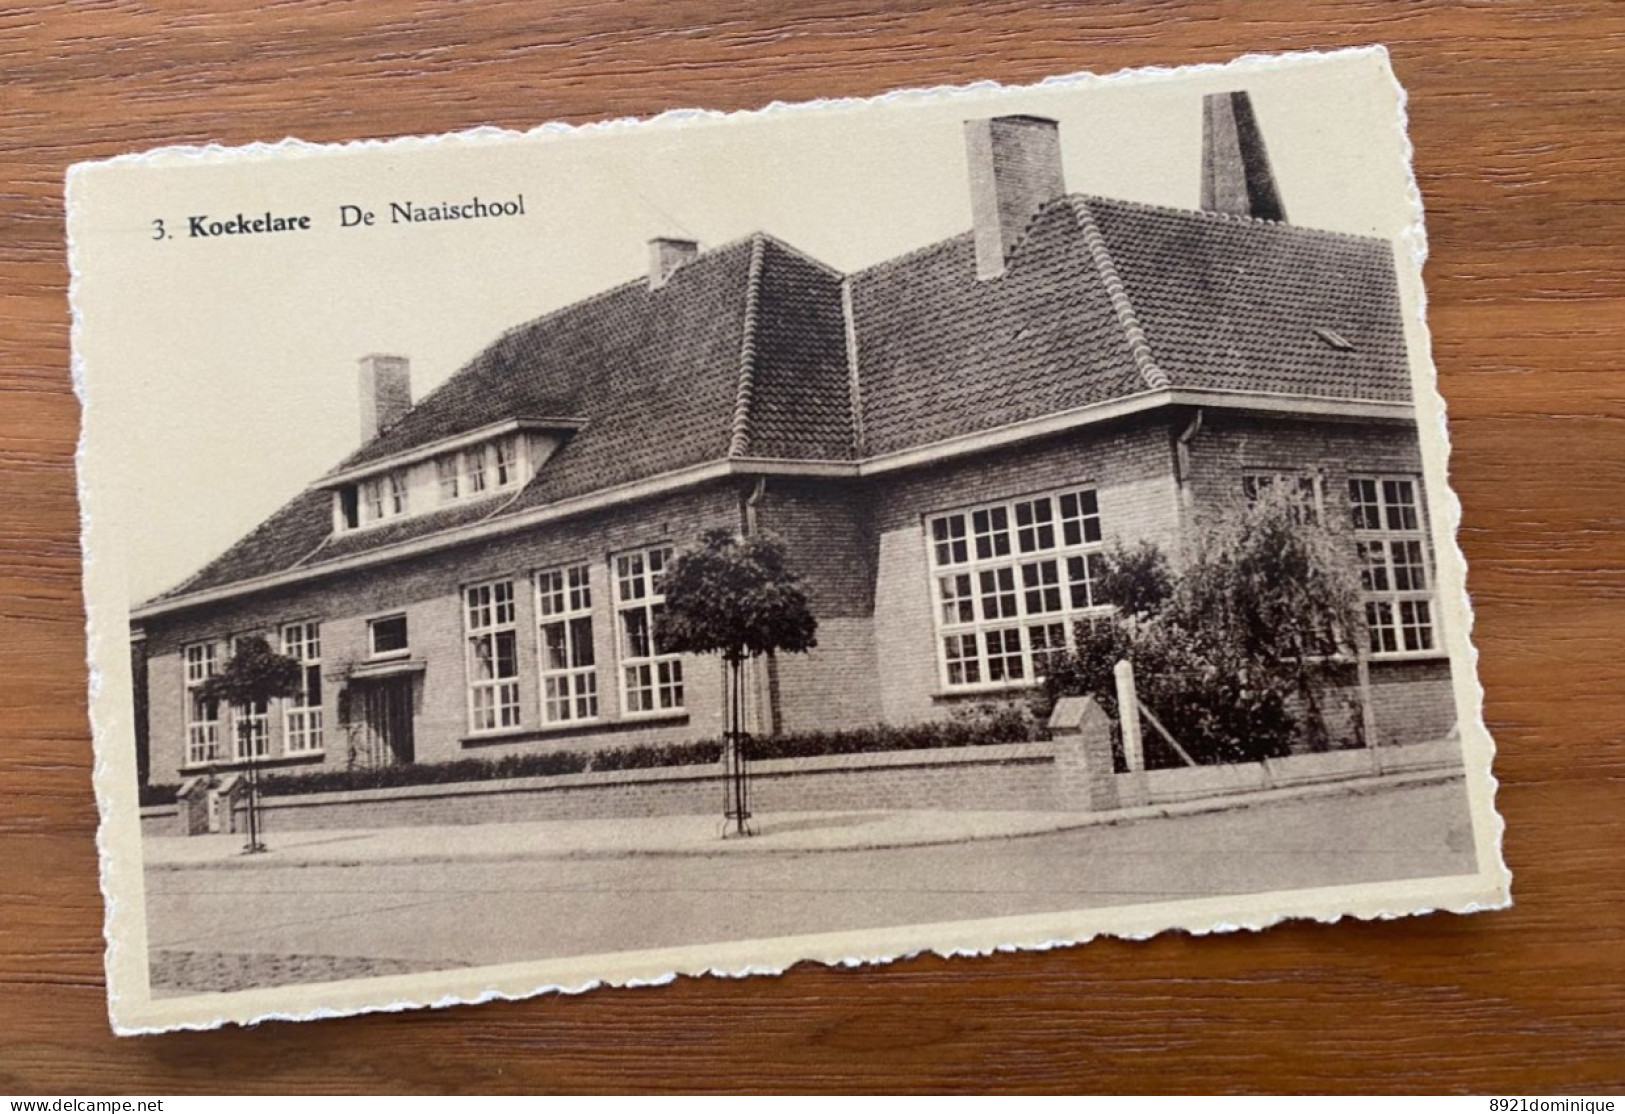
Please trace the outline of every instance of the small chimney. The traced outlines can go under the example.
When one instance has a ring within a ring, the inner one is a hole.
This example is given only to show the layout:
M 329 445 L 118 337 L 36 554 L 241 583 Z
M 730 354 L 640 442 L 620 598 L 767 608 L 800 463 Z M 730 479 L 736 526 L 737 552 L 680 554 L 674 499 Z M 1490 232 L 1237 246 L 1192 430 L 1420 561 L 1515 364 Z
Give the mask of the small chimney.
M 967 121 L 965 125 L 978 279 L 1002 276 L 1015 248 L 1024 236 L 1030 222 L 1043 206 L 1065 195 L 1058 125 L 1054 120 L 1036 116 L 1016 115 Z
M 699 244 L 693 240 L 664 237 L 657 237 L 649 241 L 650 256 L 649 286 L 652 291 L 663 287 L 678 268 L 695 259 L 699 253 Z
M 1286 216 L 1272 173 L 1266 148 L 1247 91 L 1207 94 L 1203 105 L 1204 125 L 1201 209 L 1284 223 Z
M 368 442 L 400 421 L 412 406 L 409 361 L 405 356 L 370 354 L 359 359 L 360 430 L 362 443 Z

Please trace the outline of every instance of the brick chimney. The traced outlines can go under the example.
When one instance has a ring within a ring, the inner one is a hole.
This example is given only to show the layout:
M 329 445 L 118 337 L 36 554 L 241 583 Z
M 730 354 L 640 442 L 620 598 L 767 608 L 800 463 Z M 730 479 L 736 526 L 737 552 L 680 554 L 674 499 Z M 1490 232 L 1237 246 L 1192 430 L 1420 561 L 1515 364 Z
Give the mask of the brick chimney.
M 1021 241 L 1031 220 L 1044 205 L 1065 195 L 1058 122 L 1040 116 L 1014 115 L 967 121 L 965 125 L 978 278 L 985 279 L 1001 276 L 1017 244 Z
M 677 269 L 698 257 L 699 244 L 693 240 L 663 237 L 657 237 L 649 241 L 650 255 L 649 286 L 651 290 L 659 289 L 665 285 Z
M 1266 148 L 1247 91 L 1207 94 L 1203 107 L 1204 134 L 1201 191 L 1201 209 L 1282 222 L 1286 221 L 1286 214 L 1273 177 Z
M 409 360 L 402 355 L 370 354 L 359 358 L 360 431 L 362 443 L 368 442 L 400 421 L 412 406 Z

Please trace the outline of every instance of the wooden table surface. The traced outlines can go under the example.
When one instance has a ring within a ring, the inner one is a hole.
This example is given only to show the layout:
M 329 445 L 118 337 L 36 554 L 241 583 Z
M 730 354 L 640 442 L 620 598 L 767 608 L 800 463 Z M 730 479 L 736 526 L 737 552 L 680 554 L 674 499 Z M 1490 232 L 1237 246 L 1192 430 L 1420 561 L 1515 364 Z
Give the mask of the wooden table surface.
M 19 4 L 0 15 L 0 662 L 0 1093 L 29 1094 L 289 1091 L 921 1089 L 1582 1092 L 1625 1091 L 1625 698 L 1625 268 L 1625 3 L 989 3 L 959 5 L 659 0 L 383 5 L 217 0 L 209 3 Z M 1385 41 L 1405 85 L 1432 250 L 1425 275 L 1467 554 L 1516 909 L 1496 914 L 1329 926 L 1306 923 L 1205 940 L 1177 935 L 983 959 L 919 959 L 861 971 L 800 968 L 781 978 L 687 980 L 668 987 L 240 1030 L 114 1040 L 105 1017 L 73 458 L 79 416 L 70 381 L 61 179 L 69 162 L 167 143 L 328 140 L 646 114 L 677 105 L 728 108 L 988 78 L 1017 84 L 1068 71 L 1223 60 L 1250 51 L 1331 47 Z

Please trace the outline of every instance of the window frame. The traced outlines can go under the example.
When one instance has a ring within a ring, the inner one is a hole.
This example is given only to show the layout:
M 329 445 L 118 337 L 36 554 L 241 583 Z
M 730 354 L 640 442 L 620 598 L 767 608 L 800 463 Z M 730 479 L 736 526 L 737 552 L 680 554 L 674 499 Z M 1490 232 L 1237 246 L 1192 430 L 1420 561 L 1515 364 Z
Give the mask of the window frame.
M 1277 484 L 1294 483 L 1301 504 L 1311 510 L 1313 522 L 1325 523 L 1324 478 L 1318 469 L 1247 469 L 1242 476 L 1243 497 L 1250 508 L 1265 491 Z
M 519 482 L 522 469 L 519 438 L 511 436 L 498 438 L 492 442 L 492 456 L 493 486 L 495 490 L 506 490 Z
M 434 458 L 435 475 L 440 505 L 454 503 L 464 498 L 462 457 L 460 453 L 450 453 Z
M 537 570 L 532 579 L 535 602 L 535 621 L 540 722 L 545 728 L 563 728 L 600 722 L 603 711 L 596 646 L 597 630 L 589 563 L 583 562 Z M 551 667 L 549 628 L 558 628 L 563 634 L 566 667 Z M 565 690 L 563 696 L 549 693 L 549 681 L 563 684 Z M 587 660 L 584 665 L 576 660 L 584 643 Z M 562 609 L 554 610 L 553 598 L 559 599 Z M 585 637 L 583 643 L 581 624 L 585 621 Z M 555 713 L 562 706 L 566 713 L 560 716 Z M 543 584 L 556 578 L 557 584 Z
M 514 730 L 523 727 L 521 671 L 518 652 L 518 610 L 515 583 L 511 577 L 464 585 L 459 595 L 463 616 L 466 680 L 467 721 L 471 735 L 486 735 Z M 478 677 L 481 660 L 490 663 L 491 677 Z M 481 708 L 479 694 L 489 691 L 492 700 L 488 708 Z M 500 673 L 505 661 L 511 662 L 512 673 Z M 501 654 L 505 635 L 508 648 L 507 659 Z M 479 647 L 483 645 L 489 647 L 483 660 Z M 484 602 L 475 602 L 480 593 L 487 593 Z M 484 725 L 482 713 L 487 712 L 491 722 Z
M 280 633 L 282 654 L 301 662 L 300 692 L 283 700 L 283 751 L 285 755 L 319 755 L 325 752 L 325 719 L 321 673 L 321 623 L 315 619 L 282 624 Z M 315 700 L 311 700 L 312 682 L 314 678 Z M 290 632 L 299 631 L 297 638 L 289 639 Z
M 220 729 L 229 718 L 222 715 L 221 701 L 214 699 L 206 701 L 194 691 L 218 671 L 220 663 L 219 644 L 213 640 L 183 645 L 182 658 L 186 732 L 185 767 L 199 767 L 221 762 Z M 213 736 L 206 748 L 198 748 L 198 728 L 205 728 L 204 737 Z M 204 703 L 212 707 L 212 716 L 206 719 L 198 717 L 197 712 Z M 199 650 L 198 660 L 202 667 L 194 676 L 192 650 Z
M 406 611 L 394 611 L 366 618 L 366 632 L 368 661 L 389 661 L 409 656 L 411 652 L 411 640 L 409 619 Z M 405 638 L 404 644 L 399 648 L 382 651 L 377 650 L 376 631 L 378 625 L 397 619 L 401 621 Z
M 1081 483 L 922 515 L 939 694 L 954 695 L 1029 689 L 1041 683 L 1049 657 L 1075 646 L 1074 626 L 1088 616 L 1110 614 L 1110 605 L 1095 602 L 1096 584 L 1103 567 L 1105 543 L 1098 486 Z M 1086 602 L 1080 605 L 1074 599 L 1081 588 Z
M 610 564 L 616 647 L 617 683 L 622 717 L 628 719 L 652 718 L 687 714 L 686 689 L 681 654 L 661 652 L 654 636 L 658 617 L 666 602 L 663 587 L 664 574 L 675 554 L 674 546 L 663 543 L 611 555 Z M 632 654 L 633 635 L 627 616 L 640 613 L 648 653 Z M 634 708 L 634 694 L 640 694 L 638 704 L 646 694 L 649 706 Z M 647 671 L 634 685 L 632 681 L 632 670 Z M 639 594 L 630 598 L 627 594 L 629 585 L 636 585 Z
M 1440 657 L 1445 653 L 1440 628 L 1435 562 L 1430 541 L 1422 477 L 1413 473 L 1350 472 L 1347 488 L 1350 527 L 1356 542 L 1367 631 L 1366 651 L 1373 662 Z M 1410 502 L 1389 499 L 1389 488 L 1393 483 L 1409 486 Z M 1425 587 L 1399 588 L 1402 568 L 1407 579 L 1419 572 Z M 1427 645 L 1407 646 L 1407 631 L 1425 631 Z M 1371 561 L 1372 546 L 1381 546 L 1382 588 L 1377 586 L 1378 565 Z M 1399 526 L 1394 526 L 1391 511 L 1408 509 L 1412 512 L 1412 523 L 1406 526 L 1402 512 Z M 1357 484 L 1371 484 L 1375 502 L 1356 496 Z M 1427 616 L 1420 622 L 1405 622 L 1404 615 L 1408 605 L 1414 617 L 1419 604 Z M 1395 561 L 1395 545 L 1403 545 L 1416 560 Z M 1389 622 L 1373 621 L 1378 605 L 1388 604 Z M 1366 525 L 1365 508 L 1374 508 L 1377 526 Z M 1382 648 L 1385 632 L 1392 635 L 1394 649 Z

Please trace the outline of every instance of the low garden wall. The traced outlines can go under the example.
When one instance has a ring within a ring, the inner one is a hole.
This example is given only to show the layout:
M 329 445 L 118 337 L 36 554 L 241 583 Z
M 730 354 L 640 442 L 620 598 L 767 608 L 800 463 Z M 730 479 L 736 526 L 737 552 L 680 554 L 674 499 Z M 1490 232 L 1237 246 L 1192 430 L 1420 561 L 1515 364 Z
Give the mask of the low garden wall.
M 1148 770 L 1145 777 L 1151 803 L 1172 803 L 1249 792 L 1397 773 L 1450 770 L 1462 766 L 1461 747 L 1454 739 L 1426 743 L 1301 754 L 1255 763 Z M 1132 775 L 1119 774 L 1120 785 Z
M 1081 783 L 1067 774 L 1082 747 L 1074 738 L 1060 737 L 1054 741 L 768 760 L 751 764 L 752 809 L 757 812 L 901 810 L 905 809 L 1086 811 L 1091 807 Z M 723 786 L 717 763 L 266 797 L 260 800 L 266 830 L 274 831 L 634 817 L 722 812 Z M 1448 771 L 1461 765 L 1460 744 L 1452 740 L 1407 746 L 1298 755 L 1260 763 L 1146 771 L 1149 804 L 1174 803 L 1270 789 L 1415 771 Z M 177 806 L 155 805 L 140 810 L 144 836 L 178 835 Z M 1134 800 L 1127 774 L 1117 774 L 1123 803 Z
M 724 798 L 719 764 L 610 771 L 260 798 L 267 831 L 482 823 L 720 813 Z M 1055 743 L 1036 742 L 760 761 L 751 764 L 752 809 L 761 812 L 922 809 L 987 810 L 1062 809 L 1054 769 Z M 177 835 L 178 820 L 174 805 L 142 809 L 143 832 L 148 835 Z

